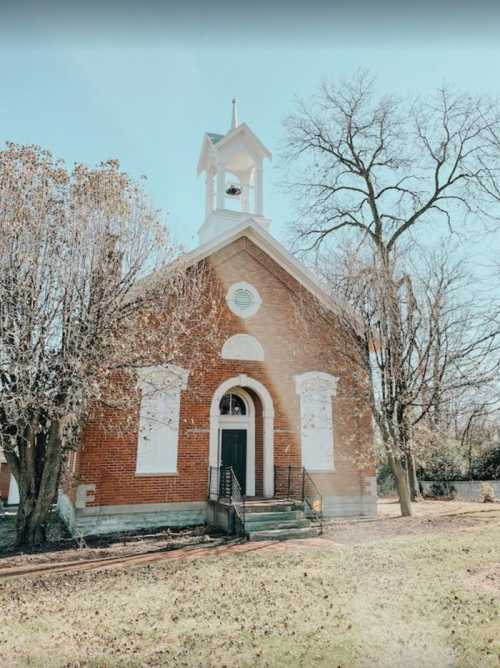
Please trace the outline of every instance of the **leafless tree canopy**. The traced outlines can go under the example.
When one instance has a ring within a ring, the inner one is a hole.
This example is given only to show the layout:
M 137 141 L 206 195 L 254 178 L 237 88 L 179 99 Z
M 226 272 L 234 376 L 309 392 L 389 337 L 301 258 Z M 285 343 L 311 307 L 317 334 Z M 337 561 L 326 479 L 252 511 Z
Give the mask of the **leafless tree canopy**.
M 313 101 L 299 102 L 297 112 L 286 120 L 287 146 L 285 153 L 289 166 L 286 181 L 297 202 L 297 218 L 296 233 L 315 247 L 331 233 L 341 230 L 355 230 L 390 251 L 405 232 L 418 223 L 445 223 L 450 229 L 466 221 L 492 223 L 499 221 L 500 131 L 499 106 L 474 96 L 455 94 L 443 88 L 429 99 L 409 101 L 390 96 L 374 97 L 372 84 L 366 74 L 360 74 L 353 81 L 339 85 L 324 83 L 319 94 Z
M 40 148 L 9 145 L 0 155 L 0 443 L 20 487 L 19 541 L 29 543 L 41 538 L 39 525 L 47 515 L 67 452 L 78 447 L 80 429 L 92 403 L 112 402 L 130 411 L 137 398 L 133 390 L 135 368 L 182 359 L 185 366 L 196 365 L 202 352 L 190 334 L 203 317 L 206 330 L 204 345 L 209 344 L 211 324 L 215 318 L 216 309 L 206 285 L 204 269 L 184 268 L 178 252 L 138 185 L 119 169 L 119 164 L 111 160 L 94 169 L 77 164 L 71 172 Z

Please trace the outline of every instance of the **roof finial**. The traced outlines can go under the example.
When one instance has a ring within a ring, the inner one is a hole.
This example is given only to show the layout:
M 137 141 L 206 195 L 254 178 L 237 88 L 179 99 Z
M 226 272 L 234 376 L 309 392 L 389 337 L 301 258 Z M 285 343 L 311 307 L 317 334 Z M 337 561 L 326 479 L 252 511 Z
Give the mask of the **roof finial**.
M 232 115 L 231 130 L 235 129 L 238 125 L 238 121 L 237 104 L 236 98 L 232 98 Z

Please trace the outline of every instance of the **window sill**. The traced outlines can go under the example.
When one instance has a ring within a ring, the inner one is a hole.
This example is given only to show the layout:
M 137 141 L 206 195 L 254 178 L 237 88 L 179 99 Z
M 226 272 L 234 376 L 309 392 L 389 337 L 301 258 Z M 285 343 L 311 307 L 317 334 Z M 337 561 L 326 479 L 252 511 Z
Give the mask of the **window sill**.
M 135 471 L 135 477 L 176 477 L 180 474 L 177 472 L 139 472 Z

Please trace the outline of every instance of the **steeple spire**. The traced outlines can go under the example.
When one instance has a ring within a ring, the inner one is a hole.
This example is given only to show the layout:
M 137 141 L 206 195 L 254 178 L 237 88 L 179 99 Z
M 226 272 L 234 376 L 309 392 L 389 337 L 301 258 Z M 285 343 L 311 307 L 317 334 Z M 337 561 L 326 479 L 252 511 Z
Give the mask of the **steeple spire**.
M 235 129 L 238 125 L 238 120 L 237 103 L 236 98 L 232 98 L 232 113 L 231 130 Z

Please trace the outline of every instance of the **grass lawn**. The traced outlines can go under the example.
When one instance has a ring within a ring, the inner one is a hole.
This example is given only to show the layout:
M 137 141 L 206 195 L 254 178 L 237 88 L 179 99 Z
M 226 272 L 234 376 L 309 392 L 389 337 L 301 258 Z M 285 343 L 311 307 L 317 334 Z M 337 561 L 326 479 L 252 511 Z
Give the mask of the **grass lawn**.
M 379 541 L 338 543 L 325 539 L 325 547 L 295 544 L 264 545 L 252 552 L 193 560 L 166 561 L 146 567 L 4 580 L 0 582 L 0 666 L 288 666 L 367 666 L 444 667 L 449 666 L 500 667 L 500 523 L 498 519 L 447 531 L 383 536 Z M 335 541 L 335 528 L 328 533 Z

